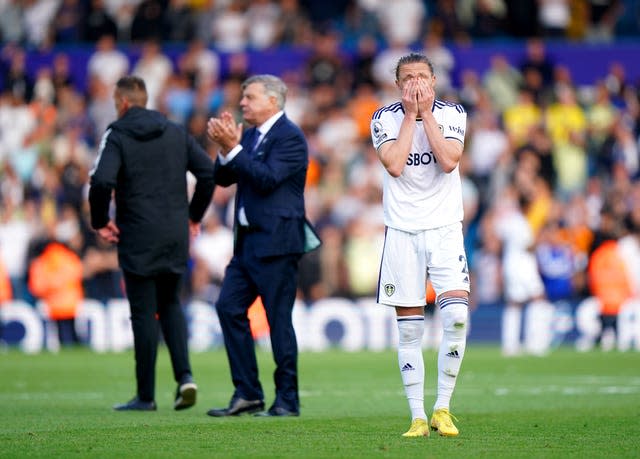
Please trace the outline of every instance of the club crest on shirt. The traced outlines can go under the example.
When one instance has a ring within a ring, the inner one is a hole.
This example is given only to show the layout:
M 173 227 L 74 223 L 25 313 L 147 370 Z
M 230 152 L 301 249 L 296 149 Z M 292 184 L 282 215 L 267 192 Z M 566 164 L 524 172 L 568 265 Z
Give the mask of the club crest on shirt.
M 385 284 L 384 287 L 385 294 L 390 297 L 391 296 L 394 294 L 395 290 L 395 285 L 391 284 Z

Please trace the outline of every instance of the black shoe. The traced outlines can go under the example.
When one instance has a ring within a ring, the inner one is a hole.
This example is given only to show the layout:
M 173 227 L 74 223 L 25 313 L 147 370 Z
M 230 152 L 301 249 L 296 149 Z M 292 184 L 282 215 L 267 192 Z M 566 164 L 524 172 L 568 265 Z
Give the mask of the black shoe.
M 197 386 L 191 377 L 183 379 L 181 383 L 177 386 L 176 395 L 174 403 L 174 410 L 181 410 L 192 407 L 196 403 L 197 393 Z
M 243 414 L 252 414 L 264 410 L 264 402 L 261 400 L 247 400 L 240 398 L 234 398 L 232 400 L 227 408 L 215 408 L 208 411 L 207 414 L 214 417 L 235 416 Z
M 127 402 L 122 404 L 113 405 L 113 409 L 117 411 L 156 411 L 157 407 L 155 401 L 141 401 L 137 396 Z
M 261 417 L 296 417 L 300 415 L 299 411 L 291 411 L 285 408 L 278 406 L 272 406 L 269 410 L 261 412 L 254 414 L 254 416 Z

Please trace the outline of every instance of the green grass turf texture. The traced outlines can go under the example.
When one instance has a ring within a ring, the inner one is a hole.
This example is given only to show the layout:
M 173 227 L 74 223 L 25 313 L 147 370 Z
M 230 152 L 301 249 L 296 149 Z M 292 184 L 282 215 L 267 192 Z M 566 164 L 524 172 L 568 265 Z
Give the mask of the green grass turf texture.
M 301 418 L 258 418 L 251 416 L 217 419 L 204 414 L 211 407 L 226 406 L 232 390 L 225 353 L 221 350 L 192 354 L 192 364 L 199 389 L 197 406 L 177 413 L 171 408 L 175 389 L 166 348 L 160 347 L 157 372 L 157 412 L 113 412 L 111 405 L 128 400 L 135 392 L 133 352 L 97 354 L 84 348 L 63 350 L 56 354 L 27 355 L 13 349 L 0 352 L 0 458 L 46 457 L 51 458 L 93 457 L 116 458 L 176 457 L 355 458 L 519 458 L 640 458 L 640 352 L 604 352 L 597 350 L 585 353 L 561 347 L 545 357 L 502 358 L 497 347 L 469 345 L 451 407 L 461 433 L 457 438 L 443 438 L 432 432 L 430 438 L 401 438 L 411 419 L 399 376 L 395 351 L 347 353 L 337 350 L 321 353 L 304 352 L 300 356 Z M 425 404 L 429 416 L 435 397 L 435 351 L 424 351 L 427 373 Z M 262 350 L 257 353 L 268 406 L 273 399 L 272 364 L 270 352 Z

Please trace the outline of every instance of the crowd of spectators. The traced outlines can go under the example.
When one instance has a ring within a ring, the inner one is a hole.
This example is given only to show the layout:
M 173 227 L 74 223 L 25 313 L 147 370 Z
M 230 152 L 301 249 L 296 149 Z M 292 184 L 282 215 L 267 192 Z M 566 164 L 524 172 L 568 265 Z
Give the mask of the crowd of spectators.
M 11 281 L 12 297 L 36 304 L 29 271 L 51 243 L 60 242 L 77 254 L 84 269 L 68 274 L 82 279 L 85 296 L 103 301 L 123 295 L 114 249 L 101 243 L 89 228 L 86 189 L 102 133 L 115 116 L 111 91 L 117 78 L 131 72 L 147 80 L 151 107 L 184 124 L 206 148 L 205 120 L 225 109 L 242 119 L 238 109 L 241 82 L 248 74 L 247 49 L 260 50 L 279 46 L 308 48 L 303 66 L 280 75 L 290 87 L 285 111 L 305 131 L 310 149 L 306 210 L 321 232 L 323 248 L 303 257 L 299 295 L 309 302 L 329 296 L 375 296 L 379 261 L 384 234 L 381 192 L 383 170 L 371 143 L 368 122 L 377 107 L 398 98 L 392 71 L 398 58 L 412 49 L 429 55 L 436 68 L 439 97 L 462 103 L 468 113 L 465 153 L 461 166 L 465 201 L 465 234 L 474 287 L 472 302 L 478 306 L 502 301 L 501 248 L 511 237 L 509 219 L 523 211 L 536 239 L 535 250 L 550 301 L 589 296 L 588 261 L 595 248 L 605 240 L 640 234 L 640 107 L 638 82 L 628 81 L 623 63 L 612 64 L 606 77 L 580 89 L 573 82 L 572 70 L 546 56 L 544 42 L 536 37 L 602 41 L 638 31 L 637 1 L 608 1 L 396 0 L 392 8 L 383 0 L 317 2 L 300 0 L 141 0 L 0 0 L 1 63 L 0 126 L 0 259 Z M 231 211 L 234 189 L 217 188 L 200 237 L 193 243 L 191 268 L 185 282 L 185 297 L 213 302 L 232 251 Z M 527 40 L 519 63 L 513 63 L 497 52 L 485 74 L 479 74 L 456 61 L 447 44 L 488 38 Z M 93 47 L 84 82 L 75 81 L 68 50 L 82 42 Z M 39 68 L 32 79 L 27 50 L 56 48 L 52 65 Z M 171 59 L 162 48 L 167 41 L 186 44 L 177 59 Z M 133 63 L 120 48 L 135 45 L 141 49 Z M 221 53 L 229 56 L 226 74 L 221 73 Z M 454 83 L 453 70 L 461 77 Z
M 224 52 L 237 52 L 247 48 L 264 49 L 279 45 L 292 46 L 309 45 L 313 39 L 312 29 L 318 26 L 339 28 L 344 42 L 355 43 L 364 35 L 372 36 L 390 45 L 416 45 L 429 29 L 438 28 L 445 40 L 461 42 L 487 38 L 527 38 L 535 35 L 578 40 L 610 40 L 619 35 L 635 35 L 638 31 L 638 0 L 394 0 L 392 4 L 385 0 L 187 0 L 1 0 L 0 5 L 0 28 L 2 41 L 18 43 L 31 47 L 44 48 L 54 45 L 97 41 L 103 34 L 110 34 L 121 42 L 133 42 L 156 38 L 164 41 L 183 42 L 199 39 Z

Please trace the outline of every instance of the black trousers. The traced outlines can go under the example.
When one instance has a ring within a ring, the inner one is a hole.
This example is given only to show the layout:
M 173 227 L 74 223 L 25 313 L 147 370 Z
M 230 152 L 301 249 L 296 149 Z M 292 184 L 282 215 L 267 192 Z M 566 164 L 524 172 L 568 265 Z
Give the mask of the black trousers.
M 56 321 L 56 323 L 60 345 L 63 346 L 67 346 L 74 345 L 79 343 L 79 339 L 75 330 L 75 319 L 74 318 L 70 319 L 61 319 Z
M 297 361 L 298 353 L 296 336 L 292 321 L 292 311 L 296 295 L 299 255 L 295 254 L 268 258 L 257 258 L 254 254 L 254 241 L 251 233 L 239 239 L 240 249 L 232 259 L 226 270 L 222 288 L 216 307 L 222 329 L 233 382 L 235 390 L 233 396 L 251 400 L 264 400 L 264 393 L 259 379 L 254 340 L 251 333 L 247 311 L 258 295 L 261 296 L 270 328 L 271 345 L 276 368 L 273 376 L 276 392 L 272 406 L 279 406 L 294 412 L 299 410 Z
M 617 321 L 618 315 L 608 315 L 600 314 L 599 317 L 601 324 L 601 329 L 600 333 L 596 339 L 596 344 L 601 345 L 603 335 L 606 330 L 611 329 L 614 333 L 616 339 L 618 338 Z
M 159 337 L 159 328 L 161 328 L 165 342 L 169 351 L 175 380 L 179 383 L 186 376 L 191 374 L 188 352 L 188 335 L 185 317 L 179 298 L 181 275 L 173 273 L 165 273 L 147 277 L 125 272 L 124 276 L 127 295 L 130 305 L 136 366 L 137 394 L 140 399 L 144 401 L 154 400 L 155 394 L 155 370 Z

